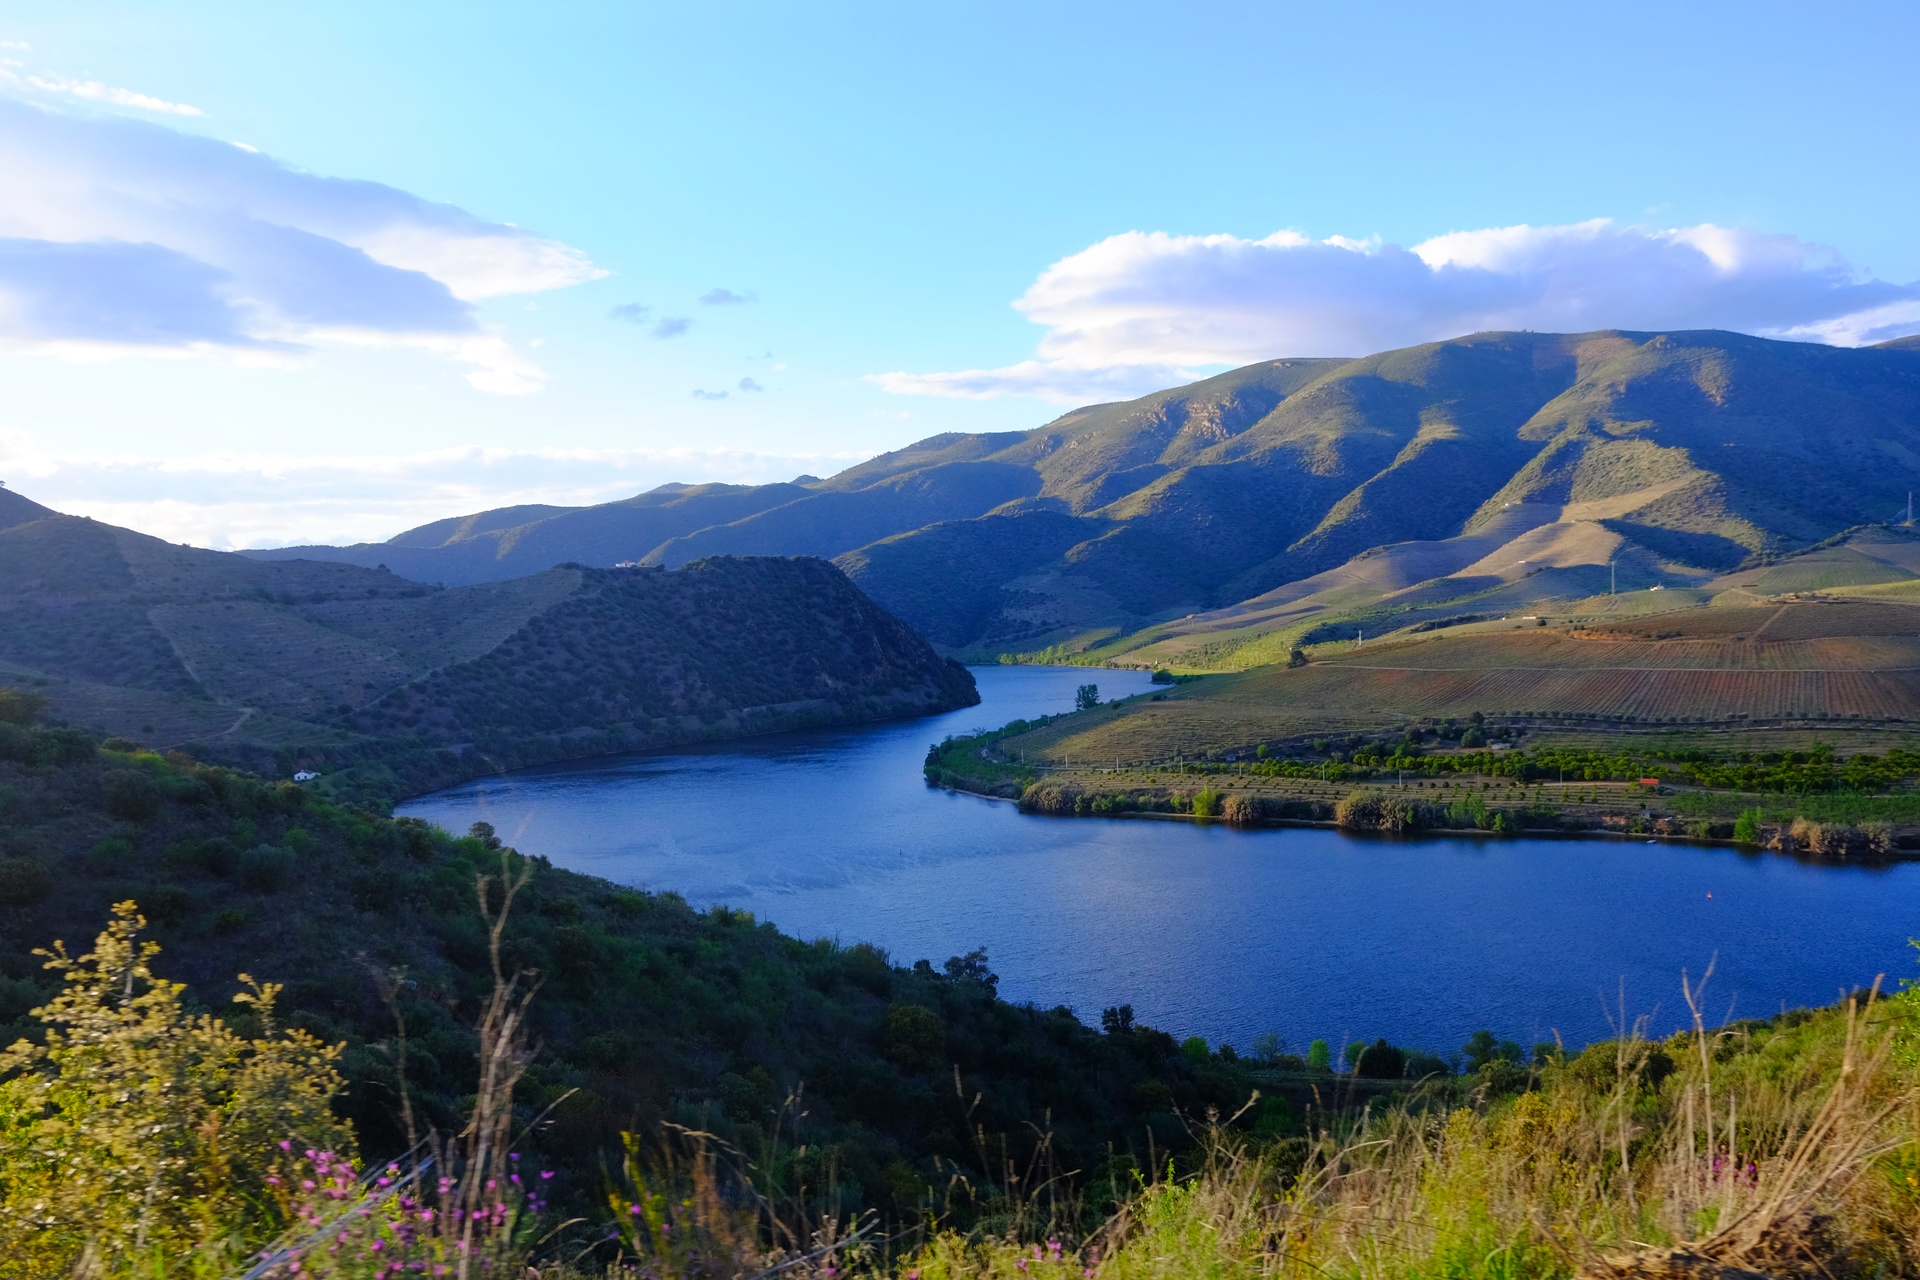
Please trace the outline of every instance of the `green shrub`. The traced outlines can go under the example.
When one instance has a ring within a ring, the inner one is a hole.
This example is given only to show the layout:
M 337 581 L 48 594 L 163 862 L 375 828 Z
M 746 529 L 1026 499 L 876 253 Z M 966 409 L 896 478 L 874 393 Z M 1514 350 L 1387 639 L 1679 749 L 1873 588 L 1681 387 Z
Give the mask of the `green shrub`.
M 1733 839 L 1741 844 L 1754 845 L 1760 843 L 1763 810 L 1756 807 L 1743 810 L 1738 816 L 1733 826 Z
M 134 840 L 124 833 L 102 838 L 87 850 L 86 859 L 90 869 L 98 873 L 111 873 L 122 869 L 134 855 L 136 848 Z
M 133 769 L 121 769 L 108 775 L 102 786 L 103 805 L 107 812 L 116 818 L 131 822 L 147 822 L 158 813 L 162 797 L 152 777 L 145 772 Z
M 937 1015 L 930 1008 L 915 1004 L 898 1004 L 890 1008 L 883 1024 L 883 1048 L 889 1058 L 903 1066 L 929 1070 L 937 1069 L 942 1063 L 945 1053 L 945 1032 Z
M 45 899 L 52 890 L 52 875 L 43 864 L 29 858 L 9 858 L 0 861 L 0 906 L 31 906 Z
M 1219 792 L 1210 788 L 1193 795 L 1192 811 L 1195 816 L 1203 818 L 1217 816 L 1221 806 L 1221 797 Z
M 0 722 L 23 726 L 32 725 L 47 709 L 47 698 L 38 692 L 4 687 L 0 687 Z
M 237 866 L 238 878 L 244 887 L 259 892 L 275 892 L 284 887 L 292 875 L 295 859 L 289 851 L 269 844 L 259 844 L 240 855 Z

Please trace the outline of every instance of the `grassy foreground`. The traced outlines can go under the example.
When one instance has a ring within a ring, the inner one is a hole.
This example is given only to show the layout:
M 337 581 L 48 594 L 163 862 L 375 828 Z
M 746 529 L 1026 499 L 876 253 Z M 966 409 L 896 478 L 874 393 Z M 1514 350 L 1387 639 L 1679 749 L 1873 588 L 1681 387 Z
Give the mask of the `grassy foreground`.
M 276 987 L 248 984 L 237 1019 L 197 1013 L 151 967 L 157 953 L 130 903 L 85 956 L 51 955 L 64 988 L 37 1016 L 47 1032 L 0 1057 L 0 1276 L 397 1276 L 844 1277 L 920 1280 L 1246 1277 L 1828 1277 L 1911 1275 L 1919 1263 L 1920 1000 L 1859 992 L 1843 1006 L 1709 1029 L 1701 1016 L 1708 980 L 1683 986 L 1695 1027 L 1661 1042 L 1626 1033 L 1572 1056 L 1542 1045 L 1529 1066 L 1495 1051 L 1467 1081 L 1438 1076 L 1362 1105 L 1332 1077 L 1293 1137 L 1240 1125 L 1260 1094 L 1233 1115 L 1192 1115 L 1198 1155 L 1109 1174 L 1110 1209 L 1088 1214 L 1095 1187 L 1058 1164 L 1044 1139 L 1028 1161 L 1004 1166 L 994 1214 L 963 1223 L 950 1211 L 964 1174 L 912 1218 L 888 1221 L 856 1204 L 823 1204 L 784 1185 L 778 1152 L 752 1156 L 704 1131 L 667 1123 L 627 1134 L 625 1160 L 604 1173 L 602 1209 L 586 1223 L 564 1221 L 548 1205 L 550 1171 L 523 1159 L 513 1094 L 537 1056 L 525 1033 L 535 987 L 502 961 L 506 922 L 531 873 L 503 855 L 499 874 L 479 881 L 494 981 L 478 1012 L 478 1076 L 458 1127 L 424 1133 L 400 1158 L 362 1168 L 356 1133 L 331 1110 L 346 1088 L 338 1048 L 275 1023 Z M 1357 1068 L 1393 1055 L 1384 1043 L 1360 1050 Z

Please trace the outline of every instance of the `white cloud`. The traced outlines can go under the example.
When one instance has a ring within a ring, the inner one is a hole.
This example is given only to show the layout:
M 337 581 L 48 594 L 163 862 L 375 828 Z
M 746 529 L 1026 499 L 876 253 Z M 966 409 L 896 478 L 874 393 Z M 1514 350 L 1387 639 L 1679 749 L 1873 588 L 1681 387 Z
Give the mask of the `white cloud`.
M 248 149 L 129 118 L 75 118 L 12 100 L 0 104 L 0 296 L 0 346 L 67 357 L 218 353 L 251 360 L 294 357 L 317 343 L 409 346 L 476 366 L 469 379 L 480 390 L 511 394 L 537 389 L 545 375 L 475 318 L 472 302 L 498 295 L 553 290 L 605 275 L 575 249 L 384 185 L 304 174 Z
M 1195 375 L 1196 369 L 1287 356 L 1354 356 L 1478 331 L 1721 328 L 1772 336 L 1856 345 L 1920 328 L 1920 285 L 1898 285 L 1865 277 L 1834 251 L 1795 238 L 1709 225 L 1662 230 L 1597 220 L 1564 226 L 1517 226 L 1446 234 L 1411 247 L 1337 237 L 1317 241 L 1290 230 L 1261 239 L 1131 232 L 1106 239 L 1047 268 L 1014 307 L 1046 328 L 1036 359 L 1001 368 L 926 374 L 895 372 L 869 378 L 893 393 L 979 398 L 1020 393 L 1065 402 L 1133 394 Z
M 77 81 L 51 72 L 11 78 L 25 88 L 69 96 L 115 106 L 130 107 L 151 112 L 191 117 L 203 116 L 205 112 L 191 105 L 176 103 L 127 89 L 107 85 L 98 81 Z
M 27 433 L 0 429 L 0 477 L 14 490 L 59 511 L 85 515 L 174 541 L 221 548 L 383 540 L 404 529 L 448 516 L 516 504 L 583 505 L 624 498 L 666 481 L 764 483 L 802 472 L 831 473 L 866 456 L 852 452 L 780 454 L 731 449 L 447 449 L 388 454 L 330 455 L 222 451 L 179 457 L 132 454 L 106 456 L 67 451 Z

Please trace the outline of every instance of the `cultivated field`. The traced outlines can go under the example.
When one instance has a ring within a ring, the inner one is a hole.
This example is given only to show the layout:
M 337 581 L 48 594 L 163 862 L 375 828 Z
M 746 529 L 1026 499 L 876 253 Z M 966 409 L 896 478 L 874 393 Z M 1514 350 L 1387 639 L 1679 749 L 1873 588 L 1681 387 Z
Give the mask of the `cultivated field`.
M 1920 725 L 1920 610 L 1905 604 L 1852 601 L 1808 601 L 1750 607 L 1695 608 L 1615 622 L 1410 637 L 1375 646 L 1322 646 L 1315 661 L 1301 668 L 1269 667 L 1201 680 L 1164 695 L 1065 719 L 1004 744 L 1032 761 L 1140 764 L 1250 748 L 1255 743 L 1379 729 L 1418 719 L 1468 718 L 1477 712 L 1494 719 L 1634 733 L 1683 725 L 1731 731 L 1817 726 Z

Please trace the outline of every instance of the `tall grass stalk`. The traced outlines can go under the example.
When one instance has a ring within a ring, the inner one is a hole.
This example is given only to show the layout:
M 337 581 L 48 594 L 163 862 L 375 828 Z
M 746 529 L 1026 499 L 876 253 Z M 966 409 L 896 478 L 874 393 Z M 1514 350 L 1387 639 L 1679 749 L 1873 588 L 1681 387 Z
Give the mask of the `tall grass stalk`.
M 1262 1149 L 1223 1125 L 1211 1129 L 1204 1164 L 1188 1177 L 1148 1180 L 1104 1228 L 1065 1251 L 1073 1269 L 1103 1280 L 1188 1280 L 1192 1277 L 1285 1277 L 1300 1280 L 1542 1280 L 1579 1275 L 1594 1280 L 1723 1276 L 1741 1272 L 1803 1277 L 1914 1273 L 1920 1214 L 1920 1163 L 1912 1158 L 1915 1123 L 1913 1072 L 1894 1052 L 1916 1023 L 1911 997 L 1865 998 L 1794 1023 L 1709 1030 L 1699 1012 L 1703 981 L 1684 988 L 1696 1015 L 1691 1032 L 1663 1041 L 1646 1040 L 1636 1022 L 1613 1041 L 1544 1065 L 1530 1089 L 1510 1098 L 1470 1095 L 1463 1106 L 1446 1085 L 1416 1089 L 1396 1105 L 1325 1121 L 1302 1139 Z M 937 1238 L 896 1270 L 897 1280 L 1032 1279 L 1054 1264 L 1038 1241 Z

